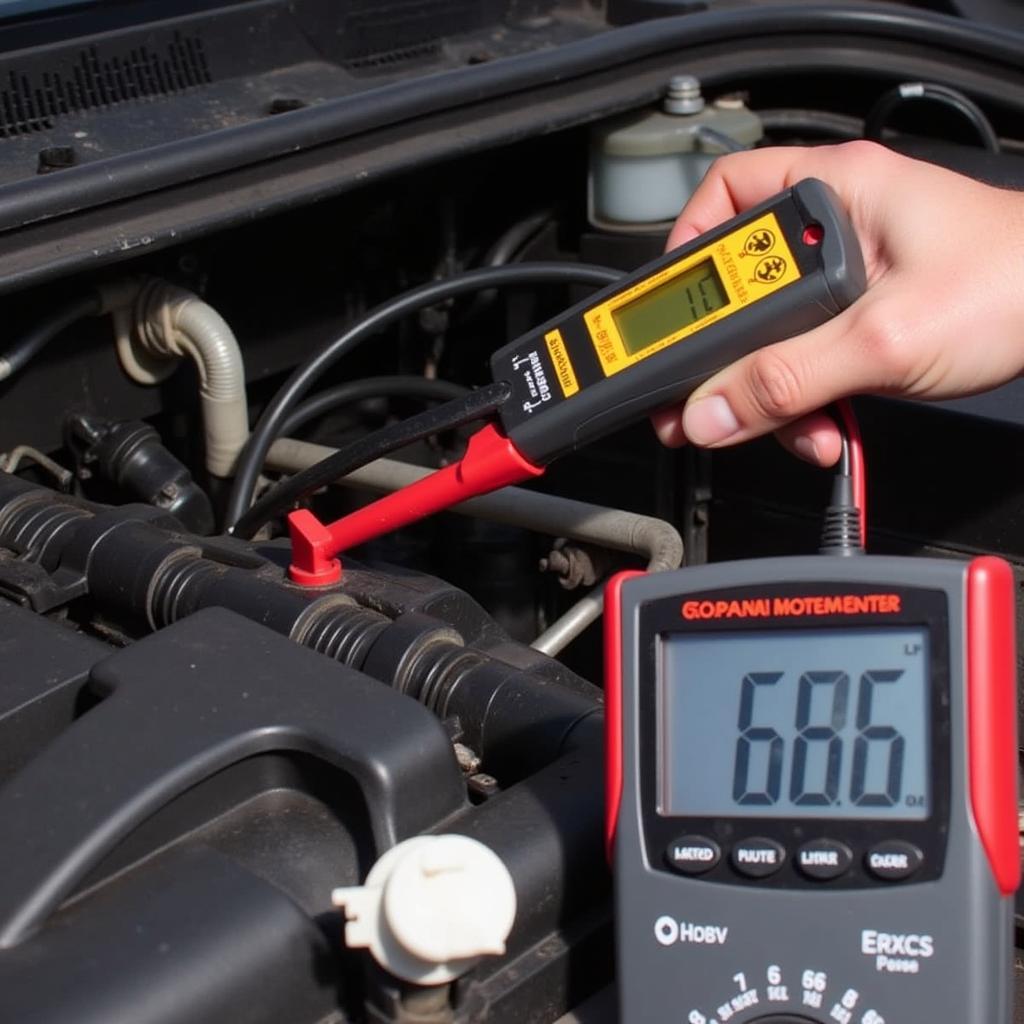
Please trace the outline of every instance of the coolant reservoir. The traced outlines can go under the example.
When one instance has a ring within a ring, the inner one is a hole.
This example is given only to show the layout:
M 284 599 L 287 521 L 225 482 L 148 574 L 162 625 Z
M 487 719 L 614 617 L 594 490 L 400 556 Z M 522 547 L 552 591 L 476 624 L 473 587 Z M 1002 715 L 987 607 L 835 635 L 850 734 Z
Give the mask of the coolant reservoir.
M 672 77 L 661 110 L 631 114 L 602 124 L 593 134 L 589 189 L 589 219 L 594 226 L 605 231 L 666 231 L 704 176 L 714 159 L 730 149 L 750 147 L 763 136 L 761 120 L 738 99 L 726 97 L 706 106 L 697 79 L 687 74 Z

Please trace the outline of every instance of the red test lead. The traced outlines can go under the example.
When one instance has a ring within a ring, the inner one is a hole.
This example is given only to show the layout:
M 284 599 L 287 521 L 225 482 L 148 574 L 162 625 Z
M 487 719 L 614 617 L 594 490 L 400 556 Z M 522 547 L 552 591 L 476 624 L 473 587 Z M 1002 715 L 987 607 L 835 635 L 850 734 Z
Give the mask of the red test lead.
M 288 516 L 293 558 L 288 572 L 293 581 L 305 586 L 324 586 L 337 582 L 341 575 L 341 564 L 335 555 L 369 540 L 405 526 L 471 498 L 542 475 L 545 470 L 523 456 L 509 439 L 493 424 L 488 424 L 472 436 L 462 459 L 398 491 L 384 497 L 328 525 L 324 525 L 308 510 L 297 510 Z

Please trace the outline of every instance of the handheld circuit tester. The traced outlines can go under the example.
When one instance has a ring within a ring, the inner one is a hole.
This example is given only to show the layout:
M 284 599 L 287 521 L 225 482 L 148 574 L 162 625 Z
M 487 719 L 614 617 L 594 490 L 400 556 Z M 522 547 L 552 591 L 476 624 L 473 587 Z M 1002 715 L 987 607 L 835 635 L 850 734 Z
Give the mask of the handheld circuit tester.
M 1019 882 L 1014 584 L 1008 564 L 988 556 L 969 563 L 859 555 L 794 557 L 709 565 L 649 576 L 621 574 L 609 584 L 606 605 L 607 832 L 615 871 L 620 1019 L 631 1024 L 677 1021 L 692 1024 L 1011 1024 L 1013 894 Z
M 820 325 L 850 305 L 866 288 L 863 261 L 854 232 L 836 196 L 824 183 L 810 178 L 638 270 L 494 353 L 490 372 L 503 397 L 494 409 L 498 422 L 488 424 L 471 437 L 462 460 L 325 526 L 305 508 L 289 515 L 293 554 L 290 576 L 301 585 L 324 586 L 340 578 L 340 552 L 474 496 L 541 475 L 546 465 L 565 453 L 587 445 L 669 403 L 682 400 L 712 373 L 753 350 Z

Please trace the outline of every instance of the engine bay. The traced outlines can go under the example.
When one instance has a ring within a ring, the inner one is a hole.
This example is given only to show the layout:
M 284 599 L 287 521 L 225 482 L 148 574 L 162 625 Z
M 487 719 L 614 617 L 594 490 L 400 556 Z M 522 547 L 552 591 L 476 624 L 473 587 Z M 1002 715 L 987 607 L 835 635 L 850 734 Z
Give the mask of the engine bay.
M 662 251 L 674 215 L 718 154 L 751 146 L 824 144 L 866 138 L 1009 189 L 1024 186 L 1024 37 L 991 12 L 885 5 L 500 0 L 375 3 L 265 0 L 219 4 L 146 2 L 0 8 L 0 300 L 5 328 L 0 354 L 0 636 L 6 653 L 0 707 L 0 1020 L 140 1022 L 607 1021 L 614 966 L 611 883 L 603 846 L 602 586 L 614 573 L 814 552 L 832 475 L 791 458 L 771 437 L 719 452 L 662 447 L 645 421 L 566 456 L 538 483 L 503 490 L 344 552 L 340 582 L 309 589 L 290 581 L 288 527 L 279 515 L 244 537 L 230 530 L 256 497 L 334 451 L 487 384 L 492 352 Z M 871 552 L 965 559 L 992 553 L 1024 569 L 1024 476 L 1018 473 L 1024 395 L 1019 380 L 992 393 L 941 403 L 856 398 L 869 472 Z M 519 908 L 500 949 L 439 986 L 412 985 L 347 943 L 332 889 L 361 886 L 380 855 L 405 840 L 437 835 L 471 837 L 494 851 L 507 869 Z M 470 432 L 463 425 L 427 436 L 300 501 L 326 521 L 460 458 Z M 981 125 L 947 102 L 887 101 L 906 83 L 934 83 L 981 111 Z M 289 387 L 264 458 L 247 455 L 250 431 Z M 487 268 L 493 277 L 450 297 L 438 286 Z

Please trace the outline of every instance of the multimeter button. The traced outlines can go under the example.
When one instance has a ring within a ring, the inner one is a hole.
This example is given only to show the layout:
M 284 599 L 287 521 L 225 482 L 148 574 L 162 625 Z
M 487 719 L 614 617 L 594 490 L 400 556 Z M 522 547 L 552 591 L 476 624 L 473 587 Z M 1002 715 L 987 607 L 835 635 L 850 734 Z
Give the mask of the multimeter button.
M 782 867 L 786 856 L 784 848 L 772 839 L 761 837 L 753 837 L 737 843 L 733 848 L 731 856 L 732 862 L 736 870 L 750 877 L 759 878 L 772 875 Z
M 670 843 L 666 849 L 665 856 L 668 865 L 675 870 L 684 874 L 695 875 L 709 871 L 717 865 L 721 857 L 719 845 L 709 838 L 697 835 L 686 835 Z
M 907 842 L 895 840 L 878 843 L 866 854 L 865 863 L 870 872 L 879 878 L 888 881 L 897 881 L 907 878 L 917 871 L 923 862 L 923 854 L 917 847 Z
M 796 851 L 796 865 L 803 874 L 812 879 L 825 881 L 839 877 L 846 872 L 852 863 L 853 855 L 849 847 L 839 841 L 828 839 L 818 839 L 805 843 Z

